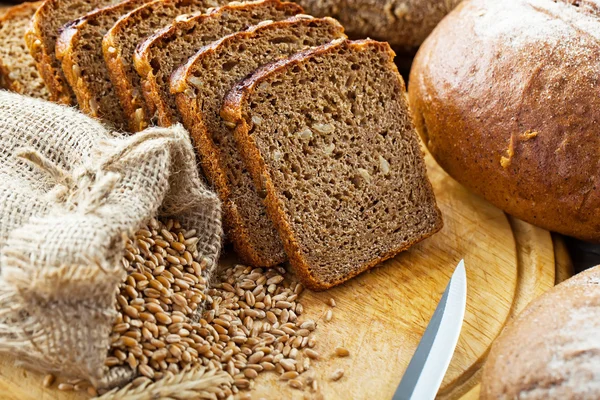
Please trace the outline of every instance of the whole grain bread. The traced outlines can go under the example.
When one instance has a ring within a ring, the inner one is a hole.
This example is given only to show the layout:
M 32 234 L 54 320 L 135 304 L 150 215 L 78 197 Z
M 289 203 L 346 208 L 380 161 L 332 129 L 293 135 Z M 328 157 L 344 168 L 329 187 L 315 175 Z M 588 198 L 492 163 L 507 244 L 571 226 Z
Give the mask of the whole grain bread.
M 467 0 L 460 5 L 442 21 L 421 47 L 414 62 L 410 77 L 409 94 L 417 128 L 438 163 L 454 178 L 504 211 L 537 226 L 581 239 L 600 242 L 600 62 L 600 0 L 571 1 L 525 0 Z
M 363 38 L 368 37 L 389 42 L 396 49 L 408 52 L 414 51 L 425 39 L 443 17 L 463 0 L 319 0 L 295 0 L 310 14 L 316 16 L 330 16 L 339 20 L 345 28 L 349 38 Z
M 317 290 L 330 288 L 390 258 L 441 229 L 443 224 L 427 174 L 419 142 L 407 105 L 404 83 L 394 63 L 394 54 L 388 44 L 369 40 L 356 42 L 336 40 L 331 43 L 308 50 L 262 68 L 237 86 L 226 96 L 221 116 L 233 126 L 239 149 L 259 191 L 265 195 L 267 209 L 281 236 L 292 267 L 307 287 Z
M 34 60 L 25 44 L 24 36 L 29 26 L 32 17 L 42 2 L 33 2 L 11 7 L 0 18 L 0 87 L 25 95 L 47 99 L 49 98 L 49 94 L 36 68 Z
M 78 19 L 67 24 L 57 40 L 56 49 L 56 57 L 61 62 L 64 75 L 75 95 L 81 110 L 92 117 L 99 118 L 114 125 L 117 129 L 127 129 L 127 122 L 117 95 L 109 77 L 102 50 L 102 41 L 105 34 L 116 22 L 123 15 L 150 1 L 148 0 L 128 0 L 121 3 L 94 11 Z
M 133 132 L 139 131 L 150 125 L 155 112 L 154 108 L 148 108 L 144 100 L 140 78 L 133 65 L 133 58 L 136 46 L 156 31 L 170 24 L 177 18 L 186 18 L 185 14 L 205 12 L 211 7 L 217 6 L 226 1 L 218 0 L 155 0 L 125 15 L 108 31 L 103 40 L 103 53 L 112 83 L 116 89 L 124 112 L 129 124 L 129 129 Z
M 184 65 L 175 71 L 171 79 L 172 92 L 176 93 L 176 102 L 186 127 L 190 131 L 200 155 L 205 174 L 214 185 L 224 204 L 224 220 L 227 232 L 237 252 L 245 263 L 257 266 L 268 266 L 283 262 L 285 255 L 281 241 L 271 221 L 266 214 L 266 210 L 259 193 L 257 193 L 238 151 L 231 131 L 218 115 L 224 96 L 235 84 L 260 66 L 281 57 L 288 56 L 306 47 L 322 44 L 337 38 L 345 37 L 342 26 L 332 18 L 314 19 L 308 16 L 297 16 L 284 21 L 262 23 L 246 31 L 230 35 L 202 49 Z
M 118 2 L 118 0 L 45 0 L 33 16 L 30 27 L 25 35 L 25 40 L 31 54 L 36 62 L 36 66 L 50 93 L 50 100 L 68 105 L 75 104 L 76 100 L 63 74 L 61 64 L 55 55 L 55 49 L 56 41 L 62 28 L 65 24 L 82 16 L 97 8 L 101 8 Z
M 518 399 L 541 400 L 551 399 L 572 400 L 595 400 L 600 398 L 600 304 L 600 265 L 578 275 L 560 284 L 530 304 L 518 317 L 507 326 L 493 345 L 483 370 L 480 396 L 480 400 L 509 400 Z
M 195 15 L 187 19 L 176 21 L 151 36 L 139 45 L 134 56 L 134 64 L 142 82 L 143 93 L 147 104 L 151 104 L 151 108 L 156 109 L 158 123 L 163 126 L 169 126 L 180 121 L 174 98 L 170 93 L 170 77 L 174 70 L 183 64 L 201 48 L 229 34 L 243 30 L 264 20 L 281 20 L 303 12 L 302 8 L 294 3 L 283 3 L 278 0 L 260 0 L 246 3 L 231 3 L 227 5 L 213 10 L 206 14 Z

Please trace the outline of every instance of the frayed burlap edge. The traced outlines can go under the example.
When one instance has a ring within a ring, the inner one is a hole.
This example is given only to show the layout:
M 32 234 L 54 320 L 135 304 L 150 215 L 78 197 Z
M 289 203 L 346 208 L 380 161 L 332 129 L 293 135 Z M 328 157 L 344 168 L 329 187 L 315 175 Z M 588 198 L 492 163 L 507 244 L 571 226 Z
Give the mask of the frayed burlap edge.
M 131 234 L 152 217 L 158 215 L 177 216 L 185 226 L 205 234 L 197 246 L 200 254 L 212 262 L 205 276 L 209 281 L 219 255 L 222 233 L 220 222 L 220 204 L 218 198 L 203 186 L 198 175 L 193 149 L 186 131 L 178 125 L 171 128 L 153 128 L 131 137 L 120 137 L 99 142 L 94 155 L 78 170 L 58 177 L 53 164 L 36 152 L 25 149 L 18 154 L 36 167 L 46 169 L 50 178 L 55 179 L 56 187 L 52 192 L 57 204 L 47 215 L 30 219 L 28 224 L 12 232 L 1 254 L 3 268 L 0 280 L 0 350 L 16 354 L 22 364 L 33 369 L 86 379 L 99 388 L 119 386 L 133 378 L 133 372 L 127 368 L 109 370 L 103 366 L 109 345 L 109 336 L 116 313 L 114 304 L 118 286 L 125 274 L 119 262 L 124 250 L 123 234 Z M 153 193 L 140 209 L 144 212 L 126 216 L 129 197 L 145 195 L 119 186 L 119 182 L 140 175 L 136 168 L 147 168 L 146 160 L 153 160 L 153 173 L 144 175 Z M 91 243 L 85 242 L 59 249 L 49 256 L 43 244 L 70 236 L 63 228 L 73 214 L 81 218 L 83 232 L 88 235 L 95 224 L 102 227 Z M 76 262 L 62 263 L 60 254 L 80 251 Z M 105 225 L 114 211 L 125 216 L 107 229 Z

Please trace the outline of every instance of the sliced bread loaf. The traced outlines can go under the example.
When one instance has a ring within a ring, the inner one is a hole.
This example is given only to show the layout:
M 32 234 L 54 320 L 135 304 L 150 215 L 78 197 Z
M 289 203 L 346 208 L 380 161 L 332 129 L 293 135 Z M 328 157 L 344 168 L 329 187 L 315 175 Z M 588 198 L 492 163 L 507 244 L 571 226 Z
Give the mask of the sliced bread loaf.
M 118 98 L 109 77 L 102 50 L 102 40 L 107 31 L 112 27 L 121 16 L 148 2 L 150 0 L 128 0 L 121 3 L 91 12 L 83 17 L 69 23 L 64 28 L 57 41 L 56 48 L 56 57 L 61 61 L 63 72 L 77 99 L 80 109 L 92 117 L 99 118 L 111 123 L 118 129 L 127 129 L 127 123 Z
M 75 104 L 75 98 L 63 74 L 60 62 L 55 55 L 55 45 L 61 29 L 65 24 L 82 16 L 97 8 L 101 8 L 118 2 L 118 0 L 45 0 L 34 15 L 30 26 L 25 36 L 25 40 L 31 54 L 36 62 L 36 66 L 50 93 L 50 100 L 64 104 Z
M 413 126 L 405 96 L 405 86 L 393 61 L 394 55 L 388 44 L 370 40 L 355 42 L 337 40 L 329 44 L 303 52 L 265 67 L 237 86 L 228 94 L 221 115 L 231 125 L 244 160 L 259 190 L 265 193 L 267 209 L 281 236 L 291 264 L 307 287 L 314 289 L 325 289 L 338 284 L 380 263 L 441 229 L 442 220 L 426 170 L 417 135 Z
M 140 131 L 149 125 L 155 110 L 147 108 L 143 97 L 140 78 L 133 65 L 133 56 L 137 45 L 153 33 L 171 23 L 177 18 L 184 18 L 185 14 L 204 12 L 211 7 L 219 5 L 220 0 L 157 0 L 149 3 L 125 15 L 108 31 L 103 40 L 103 52 L 111 80 L 117 91 L 125 115 L 129 122 L 129 129 L 133 132 Z
M 47 99 L 49 98 L 49 93 L 37 71 L 34 60 L 25 44 L 24 36 L 29 26 L 32 17 L 41 4 L 41 2 L 27 3 L 12 7 L 0 18 L 0 87 L 25 95 Z
M 177 93 L 176 101 L 184 123 L 194 139 L 206 175 L 215 186 L 224 204 L 224 220 L 226 228 L 236 250 L 245 263 L 258 266 L 272 266 L 285 260 L 282 244 L 272 222 L 268 217 L 260 195 L 256 190 L 238 152 L 232 133 L 219 116 L 224 96 L 235 84 L 260 66 L 276 59 L 290 55 L 304 48 L 325 43 L 337 38 L 345 37 L 342 26 L 331 18 L 316 19 L 306 16 L 297 16 L 284 21 L 262 23 L 246 31 L 230 35 L 204 48 L 172 74 L 172 92 Z
M 231 3 L 227 5 L 213 10 L 206 14 L 196 15 L 184 20 L 177 21 L 159 31 L 147 39 L 138 47 L 134 56 L 134 62 L 136 69 L 142 80 L 143 93 L 147 104 L 156 109 L 158 123 L 163 126 L 168 126 L 180 121 L 174 98 L 170 93 L 169 80 L 171 75 L 176 68 L 183 64 L 202 47 L 229 34 L 243 30 L 264 20 L 281 20 L 303 12 L 302 8 L 297 4 L 287 2 L 283 3 L 278 0 L 261 0 L 247 3 Z

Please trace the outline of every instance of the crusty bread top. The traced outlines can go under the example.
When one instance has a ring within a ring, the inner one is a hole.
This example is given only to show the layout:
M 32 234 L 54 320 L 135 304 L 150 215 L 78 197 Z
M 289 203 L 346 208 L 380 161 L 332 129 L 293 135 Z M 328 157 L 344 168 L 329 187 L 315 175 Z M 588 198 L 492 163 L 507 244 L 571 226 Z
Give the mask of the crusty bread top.
M 220 5 L 225 0 L 157 0 L 146 4 L 120 18 L 104 37 L 103 42 L 103 53 L 109 69 L 111 80 L 117 88 L 122 106 L 130 123 L 130 128 L 134 133 L 149 125 L 154 110 L 149 109 L 143 98 L 140 77 L 135 70 L 133 57 L 136 47 L 151 34 L 169 24 L 177 18 L 185 18 L 185 14 L 204 12 L 211 7 Z
M 210 10 L 205 14 L 194 15 L 187 19 L 182 19 L 173 23 L 158 31 L 140 44 L 137 48 L 134 57 L 134 64 L 138 73 L 142 78 L 146 101 L 154 103 L 158 114 L 159 125 L 167 126 L 179 121 L 179 117 L 174 99 L 169 92 L 169 80 L 173 71 L 191 57 L 202 47 L 229 34 L 246 29 L 264 20 L 280 20 L 304 12 L 298 4 L 273 0 L 260 0 L 243 3 L 230 3 L 224 6 Z
M 600 74 L 600 0 L 583 1 L 515 0 L 498 2 L 493 0 L 470 0 L 462 3 L 442 21 L 421 47 L 414 62 L 409 82 L 410 101 L 417 128 L 437 161 L 451 176 L 504 211 L 537 226 L 585 240 L 600 241 L 600 99 L 598 78 Z
M 127 123 L 113 85 L 110 80 L 103 56 L 102 45 L 103 36 L 121 16 L 148 2 L 150 0 L 127 0 L 117 4 L 93 11 L 80 18 L 65 25 L 56 43 L 56 56 L 62 63 L 62 67 L 66 78 L 74 92 L 81 110 L 92 117 L 99 118 L 114 125 L 118 130 L 127 129 Z
M 55 46 L 62 27 L 67 23 L 80 17 L 97 8 L 101 8 L 118 2 L 120 0 L 45 0 L 33 16 L 31 25 L 25 36 L 26 42 L 48 89 L 52 100 L 65 104 L 74 104 L 75 100 L 72 92 L 63 75 L 60 62 L 55 55 Z
M 255 0 L 243 2 L 234 1 L 219 7 L 209 9 L 204 13 L 192 14 L 185 18 L 181 18 L 158 30 L 138 45 L 135 51 L 134 58 L 136 70 L 142 77 L 152 72 L 152 67 L 149 62 L 155 51 L 169 46 L 171 42 L 191 33 L 190 31 L 194 31 L 196 26 L 201 24 L 209 18 L 221 18 L 227 13 L 233 11 L 246 11 L 250 12 L 260 7 L 271 5 L 279 9 L 283 9 L 283 7 L 294 7 L 297 14 L 303 13 L 303 9 L 298 5 L 294 3 L 283 2 L 279 0 Z
M 263 67 L 233 89 L 226 98 L 220 115 L 233 126 L 239 149 L 259 191 L 265 191 L 268 213 L 275 222 L 292 265 L 306 286 L 313 289 L 325 289 L 338 284 L 380 263 L 441 229 L 442 222 L 404 95 L 404 84 L 393 61 L 394 54 L 388 44 L 368 40 L 355 42 L 336 40 L 330 43 L 302 52 Z
M 264 31 L 280 29 L 280 27 L 292 21 L 307 20 L 324 20 L 336 25 L 340 26 L 340 32 L 344 31 L 338 21 L 328 17 L 317 19 L 308 15 L 298 15 L 283 21 L 265 21 L 252 27 L 245 31 L 232 34 L 205 46 L 197 52 L 194 56 L 189 58 L 187 62 L 175 70 L 171 77 L 171 93 L 181 93 L 191 86 L 194 86 L 187 80 L 193 73 L 195 68 L 202 68 L 200 60 L 218 51 L 218 49 L 231 45 L 241 39 L 249 39 L 260 34 Z
M 35 2 L 33 3 L 26 3 L 9 8 L 0 18 L 0 58 L 1 62 L 0 71 L 0 84 L 5 88 L 25 95 L 47 99 L 50 97 L 43 81 L 36 70 L 35 62 L 28 49 L 24 40 L 24 35 L 29 26 L 31 18 L 41 4 L 41 2 Z
M 600 304 L 600 265 L 575 276 L 552 289 L 533 302 L 520 314 L 518 318 L 510 323 L 494 343 L 487 361 L 483 369 L 481 388 L 481 400 L 540 399 L 585 399 L 594 400 L 600 398 Z

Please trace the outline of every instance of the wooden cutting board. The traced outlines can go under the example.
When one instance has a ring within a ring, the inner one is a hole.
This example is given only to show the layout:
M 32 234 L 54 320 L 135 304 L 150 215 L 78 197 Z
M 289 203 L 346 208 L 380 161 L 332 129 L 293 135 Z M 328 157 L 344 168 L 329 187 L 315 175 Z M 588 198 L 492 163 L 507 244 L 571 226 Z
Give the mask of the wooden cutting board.
M 534 298 L 553 286 L 558 276 L 562 279 L 569 275 L 569 260 L 560 243 L 555 247 L 549 232 L 508 217 L 504 213 L 468 191 L 444 173 L 428 155 L 427 160 L 430 175 L 446 225 L 441 232 L 397 257 L 341 286 L 322 293 L 305 292 L 302 299 L 307 317 L 318 321 L 318 350 L 324 358 L 315 364 L 311 372 L 318 379 L 325 399 L 387 399 L 391 398 L 458 261 L 465 258 L 468 280 L 468 296 L 466 316 L 458 346 L 439 393 L 439 399 L 459 398 L 478 384 L 479 372 L 493 341 L 508 321 Z M 65 393 L 41 388 L 41 375 L 15 367 L 13 359 L 5 357 L 0 360 L 0 398 L 9 400 L 50 399 L 70 400 L 87 398 L 84 394 Z M 281 399 L 301 399 L 303 393 L 280 383 L 273 374 L 263 374 L 256 383 L 252 398 Z M 322 320 L 330 297 L 337 302 L 332 322 L 327 323 Z M 350 349 L 351 357 L 343 359 L 332 357 L 331 352 L 337 345 Z M 344 377 L 337 382 L 329 382 L 329 375 L 337 368 L 345 369 Z

